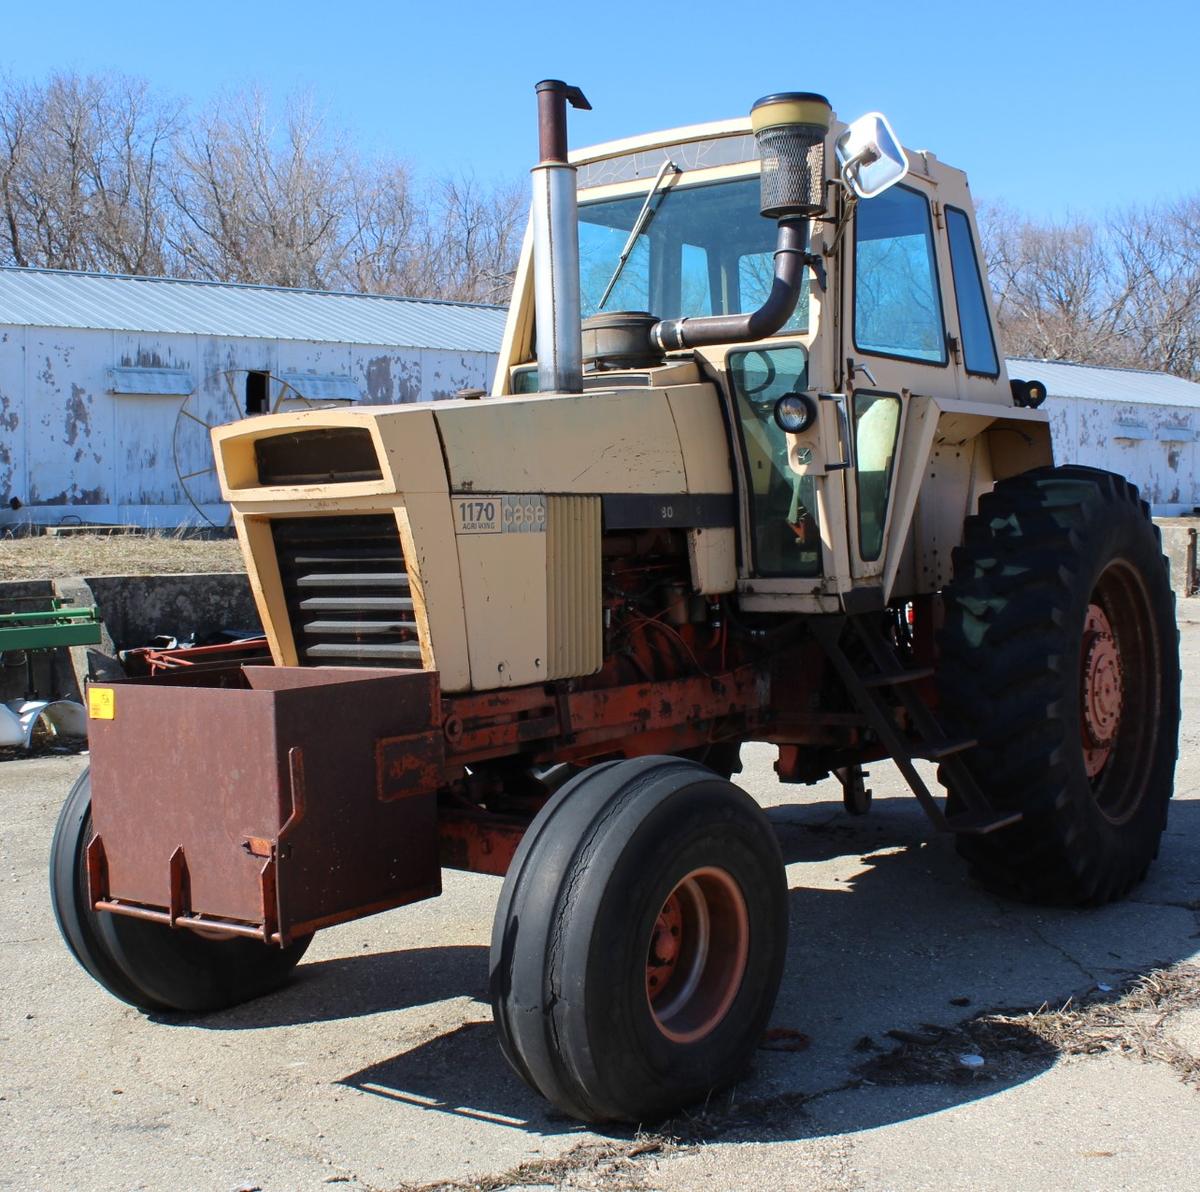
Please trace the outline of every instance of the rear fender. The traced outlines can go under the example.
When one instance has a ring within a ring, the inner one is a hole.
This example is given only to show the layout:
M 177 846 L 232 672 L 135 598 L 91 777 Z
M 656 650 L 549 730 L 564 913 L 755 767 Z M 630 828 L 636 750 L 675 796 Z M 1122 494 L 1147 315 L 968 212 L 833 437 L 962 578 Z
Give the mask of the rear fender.
M 991 489 L 997 480 L 1054 462 L 1048 416 L 1045 411 L 914 395 L 910 396 L 897 475 L 894 482 L 883 577 L 884 598 L 937 591 L 951 576 L 951 550 L 961 543 L 964 519 L 977 510 L 979 497 Z

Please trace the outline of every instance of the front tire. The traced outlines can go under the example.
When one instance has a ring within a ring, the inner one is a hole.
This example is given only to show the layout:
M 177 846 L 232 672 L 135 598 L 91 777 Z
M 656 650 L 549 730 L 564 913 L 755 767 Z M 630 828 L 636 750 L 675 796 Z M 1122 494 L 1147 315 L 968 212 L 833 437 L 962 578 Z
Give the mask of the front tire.
M 1135 488 L 1119 476 L 1085 467 L 1042 468 L 998 483 L 966 524 L 963 545 L 954 552 L 954 578 L 944 591 L 945 623 L 940 638 L 939 683 L 943 713 L 952 733 L 980 741 L 962 759 L 996 807 L 1023 811 L 1022 822 L 992 834 L 959 838 L 958 847 L 979 880 L 994 890 L 1039 902 L 1096 905 L 1121 897 L 1143 876 L 1156 854 L 1172 791 L 1180 715 L 1178 637 L 1173 598 L 1159 534 Z M 943 777 L 954 803 L 953 779 L 943 767 Z
M 68 794 L 55 829 L 50 854 L 50 885 L 52 906 L 61 934 L 77 961 L 95 980 L 116 997 L 144 1011 L 210 1012 L 235 1005 L 274 990 L 286 980 L 312 940 L 309 934 L 281 949 L 246 938 L 219 939 L 201 936 L 191 930 L 94 910 L 89 898 L 85 851 L 93 835 L 89 772 L 85 770 Z
M 768 820 L 748 795 L 702 766 L 675 757 L 649 757 L 597 766 L 574 778 L 543 808 L 527 833 L 505 880 L 494 926 L 491 959 L 491 1000 L 504 1054 L 523 1079 L 566 1113 L 586 1121 L 656 1121 L 734 1081 L 746 1070 L 766 1025 L 780 984 L 787 938 L 787 886 L 780 852 Z

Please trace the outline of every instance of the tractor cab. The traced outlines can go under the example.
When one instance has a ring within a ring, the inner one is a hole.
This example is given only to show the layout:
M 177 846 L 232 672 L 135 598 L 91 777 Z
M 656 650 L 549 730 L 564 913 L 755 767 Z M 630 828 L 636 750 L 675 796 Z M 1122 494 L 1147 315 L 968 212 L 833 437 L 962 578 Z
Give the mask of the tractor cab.
M 583 327 L 579 387 L 584 392 L 681 384 L 688 368 L 719 395 L 736 506 L 736 533 L 729 542 L 739 598 L 750 608 L 817 612 L 885 602 L 898 584 L 931 590 L 944 580 L 949 558 L 918 576 L 913 560 L 958 529 L 970 508 L 922 490 L 929 454 L 955 444 L 940 468 L 957 493 L 983 490 L 997 477 L 992 451 L 977 450 L 978 430 L 1024 420 L 1020 469 L 1051 461 L 1043 415 L 1015 409 L 991 319 L 966 178 L 926 152 L 904 153 L 885 118 L 873 113 L 847 126 L 835 120 L 819 96 L 793 92 L 759 101 L 748 120 L 703 125 L 580 150 L 569 155 L 577 208 L 578 308 Z M 519 268 L 495 396 L 545 392 L 545 372 L 536 344 L 546 337 L 535 308 L 536 205 L 534 227 Z M 755 314 L 778 302 L 780 261 L 796 266 L 795 301 L 765 336 Z M 940 415 L 951 404 L 983 408 L 956 438 L 938 433 Z M 780 237 L 804 225 L 793 244 Z M 676 341 L 654 334 L 664 324 Z

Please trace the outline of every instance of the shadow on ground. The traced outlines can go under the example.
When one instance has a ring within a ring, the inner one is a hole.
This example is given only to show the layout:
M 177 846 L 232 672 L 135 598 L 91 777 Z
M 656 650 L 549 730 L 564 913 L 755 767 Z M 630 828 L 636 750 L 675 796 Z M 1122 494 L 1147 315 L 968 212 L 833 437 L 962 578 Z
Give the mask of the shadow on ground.
M 785 1050 L 761 1050 L 753 1073 L 741 1084 L 664 1127 L 680 1137 L 776 1140 L 869 1129 L 985 1098 L 1044 1073 L 1059 1058 L 1055 1045 L 1017 1023 L 996 1026 L 990 1014 L 1114 997 L 1137 975 L 1190 958 L 1200 949 L 1200 802 L 1174 803 L 1160 859 L 1145 882 L 1123 903 L 1088 911 L 1041 908 L 999 900 L 971 883 L 949 840 L 933 838 L 911 799 L 883 799 L 865 819 L 851 819 L 828 804 L 770 809 L 789 868 L 791 924 L 787 967 L 773 1022 Z M 541 1134 L 559 1134 L 578 1126 L 554 1114 L 505 1065 L 486 1011 L 487 950 L 481 947 L 447 947 L 349 957 L 300 966 L 298 981 L 277 995 L 200 1022 L 211 1029 L 231 1030 L 363 1015 L 466 995 L 479 1000 L 479 1019 L 344 1077 L 342 1083 L 388 1100 L 503 1124 Z M 877 1095 L 861 1099 L 853 1122 L 831 1119 L 818 1108 L 830 1093 L 876 1085 Z
M 348 957 L 300 963 L 290 984 L 271 995 L 199 1019 L 167 1014 L 152 1016 L 167 1024 L 187 1024 L 213 1030 L 243 1030 L 347 1019 L 440 1002 L 447 999 L 466 996 L 487 1004 L 487 947 L 462 945 L 384 952 L 366 952 Z

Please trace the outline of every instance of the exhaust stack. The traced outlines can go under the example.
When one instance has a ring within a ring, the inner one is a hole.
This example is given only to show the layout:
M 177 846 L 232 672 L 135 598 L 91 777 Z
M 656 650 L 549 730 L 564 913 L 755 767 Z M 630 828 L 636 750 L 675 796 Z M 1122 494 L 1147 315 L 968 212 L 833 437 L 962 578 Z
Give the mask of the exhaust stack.
M 582 393 L 581 310 L 575 167 L 567 163 L 566 105 L 585 110 L 592 108 L 580 89 L 557 80 L 544 80 L 536 84 L 539 130 L 539 164 L 532 169 L 532 222 L 534 241 L 534 274 L 539 392 Z
M 824 211 L 824 147 L 833 114 L 827 98 L 813 93 L 795 92 L 770 95 L 759 100 L 751 109 L 751 122 L 761 162 L 760 213 L 779 222 L 772 289 L 762 307 L 749 313 L 663 320 L 651 327 L 650 341 L 662 351 L 765 338 L 785 326 L 799 298 L 808 243 L 809 221 Z

